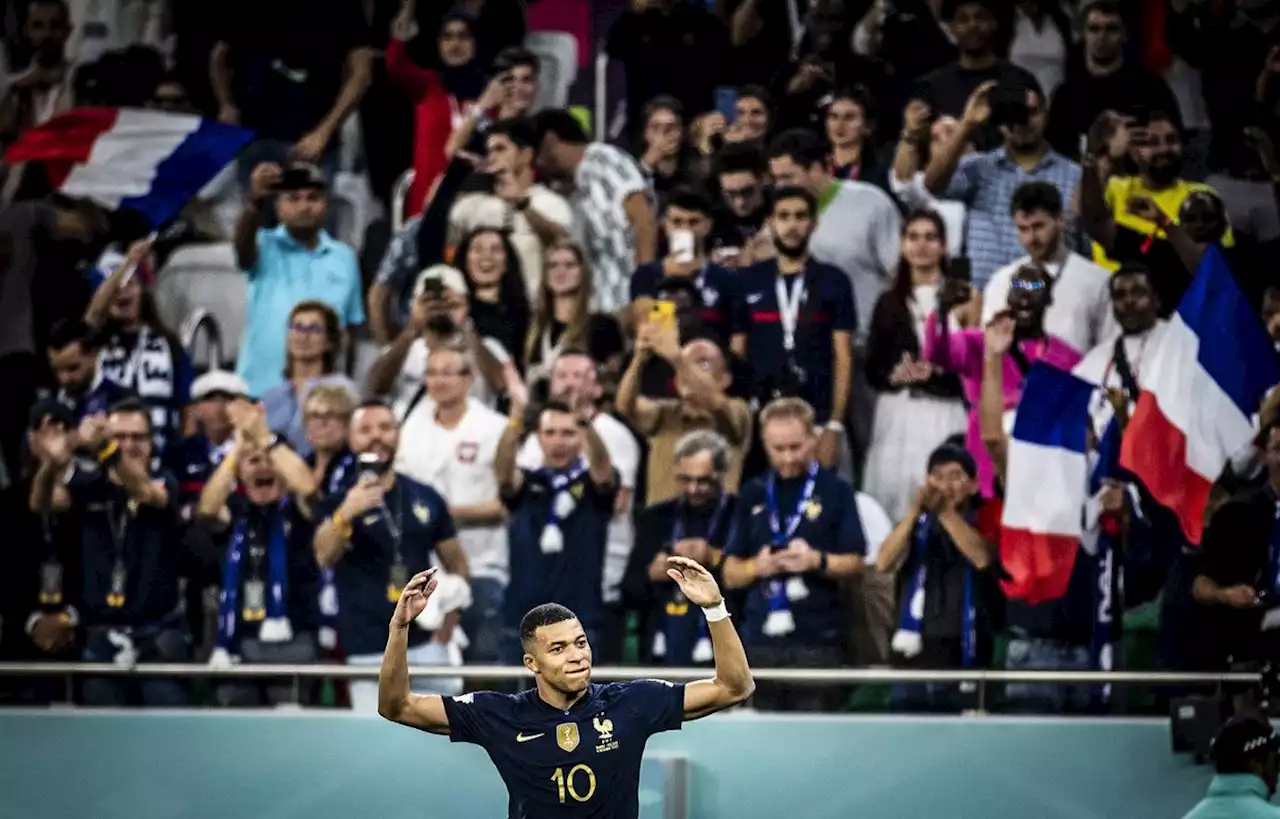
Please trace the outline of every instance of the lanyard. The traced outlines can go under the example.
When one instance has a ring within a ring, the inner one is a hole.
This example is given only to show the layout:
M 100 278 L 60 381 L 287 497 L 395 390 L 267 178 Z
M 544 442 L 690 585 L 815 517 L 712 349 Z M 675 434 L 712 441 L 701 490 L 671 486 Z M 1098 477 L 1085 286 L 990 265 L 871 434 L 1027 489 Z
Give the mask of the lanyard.
M 782 546 L 791 539 L 803 518 L 805 510 L 814 492 L 819 465 L 815 459 L 810 465 L 806 482 L 801 492 L 794 512 L 788 517 L 784 531 L 779 519 L 776 491 L 777 471 L 771 472 L 767 486 L 767 506 L 769 513 L 769 520 L 774 546 Z
M 795 276 L 788 290 L 781 275 L 775 280 L 775 287 L 779 310 L 779 318 L 783 332 L 783 344 L 785 351 L 792 352 L 795 348 L 795 338 L 798 322 L 801 303 L 805 300 L 806 292 L 803 273 Z
M 707 531 L 704 539 L 710 544 L 714 544 L 715 535 L 723 519 L 725 510 L 727 506 L 727 496 L 722 494 L 715 511 L 710 518 Z M 685 535 L 684 516 L 687 505 L 682 499 L 677 505 L 671 538 L 673 543 L 683 540 Z
M 405 503 L 403 486 L 398 479 L 394 488 L 396 513 L 393 515 L 390 507 L 384 499 L 382 503 L 382 515 L 387 529 L 392 539 L 392 549 L 394 562 L 402 563 L 401 547 L 403 530 L 403 516 Z

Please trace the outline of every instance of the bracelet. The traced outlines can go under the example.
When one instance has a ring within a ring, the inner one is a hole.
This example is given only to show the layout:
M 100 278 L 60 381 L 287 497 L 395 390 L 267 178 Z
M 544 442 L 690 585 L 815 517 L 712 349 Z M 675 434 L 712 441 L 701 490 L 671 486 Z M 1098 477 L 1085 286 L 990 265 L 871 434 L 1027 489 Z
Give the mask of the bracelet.
M 100 449 L 97 454 L 97 459 L 100 464 L 106 466 L 113 465 L 120 455 L 119 444 L 115 440 L 111 440 Z
M 826 551 L 820 553 L 819 569 L 819 573 L 826 575 L 829 567 L 829 555 Z
M 345 519 L 340 513 L 335 511 L 329 518 L 330 522 L 340 535 L 346 539 L 350 539 L 353 533 L 353 526 L 351 522 Z
M 712 623 L 727 619 L 731 616 L 723 599 L 717 605 L 710 607 L 703 607 L 702 611 L 708 623 Z
M 845 432 L 845 427 L 842 422 L 835 420 L 829 420 L 825 425 L 825 429 L 837 432 Z

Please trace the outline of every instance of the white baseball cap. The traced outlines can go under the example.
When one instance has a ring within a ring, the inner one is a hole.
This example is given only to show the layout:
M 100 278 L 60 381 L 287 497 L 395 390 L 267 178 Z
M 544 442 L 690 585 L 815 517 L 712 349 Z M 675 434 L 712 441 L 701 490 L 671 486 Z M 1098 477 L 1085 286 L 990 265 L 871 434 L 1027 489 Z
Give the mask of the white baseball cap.
M 414 299 L 422 296 L 425 291 L 425 286 L 428 281 L 439 280 L 444 288 L 464 296 L 468 295 L 468 290 L 464 274 L 456 268 L 446 264 L 435 264 L 425 269 L 419 274 L 414 289 Z
M 198 377 L 193 383 L 191 389 L 192 401 L 200 401 L 212 395 L 221 393 L 231 397 L 246 397 L 249 393 L 248 385 L 241 377 L 232 372 L 221 370 L 211 370 Z

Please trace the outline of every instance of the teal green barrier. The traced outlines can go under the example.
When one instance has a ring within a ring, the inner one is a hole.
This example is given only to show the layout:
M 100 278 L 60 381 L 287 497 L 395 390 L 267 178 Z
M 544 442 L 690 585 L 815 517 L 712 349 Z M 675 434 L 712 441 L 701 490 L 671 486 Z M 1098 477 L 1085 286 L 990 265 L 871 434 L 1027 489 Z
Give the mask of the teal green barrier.
M 688 819 L 1177 819 L 1202 795 L 1210 771 L 1171 754 L 1168 721 L 901 717 L 792 717 L 732 713 L 686 725 L 683 731 L 657 736 L 647 745 L 653 757 L 687 757 Z M 506 816 L 506 794 L 483 751 L 369 718 L 343 714 L 278 713 L 128 713 L 0 712 L 0 819 L 499 819 Z M 646 816 L 658 816 L 663 771 L 650 763 L 642 789 Z

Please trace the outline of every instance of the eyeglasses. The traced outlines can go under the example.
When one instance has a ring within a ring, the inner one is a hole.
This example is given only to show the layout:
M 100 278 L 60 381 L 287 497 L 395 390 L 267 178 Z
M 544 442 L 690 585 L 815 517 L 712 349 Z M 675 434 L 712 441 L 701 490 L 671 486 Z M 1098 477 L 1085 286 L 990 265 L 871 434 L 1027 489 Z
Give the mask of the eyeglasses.
M 348 415 L 335 411 L 309 411 L 304 413 L 304 421 L 343 421 L 347 420 Z
M 294 332 L 307 335 L 319 335 L 323 334 L 327 331 L 324 326 L 320 324 L 314 324 L 298 322 L 294 322 L 290 324 L 289 329 Z
M 676 483 L 682 486 L 701 487 L 711 487 L 717 485 L 717 478 L 714 476 L 693 476 L 681 474 L 676 474 Z

